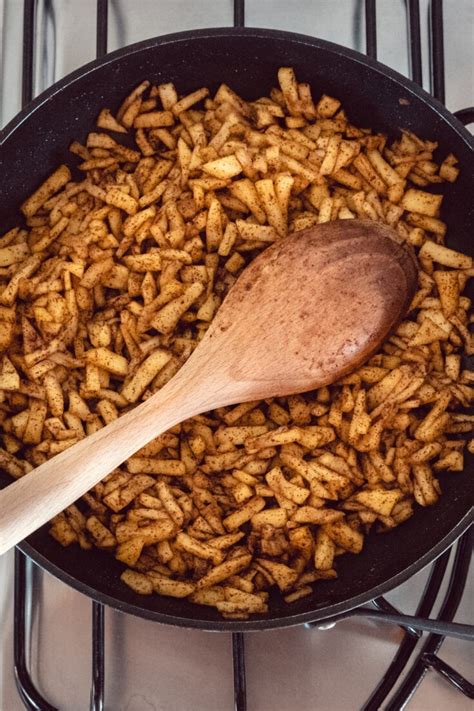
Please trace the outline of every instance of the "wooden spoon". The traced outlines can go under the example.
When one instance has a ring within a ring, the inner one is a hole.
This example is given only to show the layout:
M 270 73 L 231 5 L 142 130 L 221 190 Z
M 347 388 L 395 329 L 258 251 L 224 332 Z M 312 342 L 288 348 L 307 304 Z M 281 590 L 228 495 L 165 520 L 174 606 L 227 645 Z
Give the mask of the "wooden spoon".
M 294 234 L 272 245 L 247 267 L 232 288 L 202 341 L 174 378 L 153 396 L 120 418 L 53 458 L 0 492 L 0 555 L 76 500 L 116 467 L 153 439 L 181 421 L 202 412 L 236 403 L 298 393 L 331 383 L 366 360 L 378 347 L 405 314 L 415 290 L 418 275 L 414 258 L 391 228 L 368 221 L 347 220 L 322 224 Z

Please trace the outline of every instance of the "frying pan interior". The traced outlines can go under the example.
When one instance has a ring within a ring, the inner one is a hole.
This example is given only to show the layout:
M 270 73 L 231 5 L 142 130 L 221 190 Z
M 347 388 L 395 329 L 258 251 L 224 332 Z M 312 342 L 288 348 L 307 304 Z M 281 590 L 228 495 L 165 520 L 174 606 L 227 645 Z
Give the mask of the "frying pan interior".
M 339 98 L 355 125 L 368 126 L 396 137 L 400 127 L 408 128 L 422 137 L 438 140 L 440 156 L 452 152 L 458 157 L 461 174 L 456 184 L 443 186 L 443 214 L 449 225 L 449 244 L 472 254 L 473 207 L 471 198 L 473 181 L 472 144 L 466 131 L 440 104 L 396 73 L 349 50 L 318 40 L 283 32 L 241 29 L 237 30 L 211 30 L 167 36 L 128 47 L 74 73 L 41 96 L 0 134 L 0 169 L 2 177 L 0 208 L 0 233 L 19 223 L 18 206 L 61 161 L 74 168 L 75 160 L 66 150 L 72 139 L 84 140 L 102 106 L 115 110 L 125 95 L 145 77 L 156 83 L 172 80 L 183 94 L 205 85 L 214 91 L 223 80 L 248 100 L 267 94 L 276 83 L 276 72 L 281 65 L 294 66 L 299 80 L 311 83 L 314 98 L 325 92 Z M 210 629 L 258 629 L 283 626 L 327 617 L 365 602 L 389 590 L 436 557 L 462 533 L 472 519 L 474 483 L 470 458 L 463 473 L 441 475 L 440 480 L 444 492 L 438 505 L 419 511 L 407 522 L 388 534 L 368 536 L 362 555 L 345 555 L 338 559 L 339 580 L 317 583 L 313 595 L 289 606 L 277 596 L 271 601 L 270 615 L 245 622 L 222 620 L 211 608 L 194 606 L 185 601 L 155 596 L 139 597 L 118 580 L 123 566 L 110 556 L 97 550 L 85 552 L 75 547 L 64 549 L 49 536 L 46 527 L 31 535 L 21 547 L 45 568 L 88 595 L 123 610 L 168 623 Z M 0 485 L 8 484 L 8 477 L 0 472 Z

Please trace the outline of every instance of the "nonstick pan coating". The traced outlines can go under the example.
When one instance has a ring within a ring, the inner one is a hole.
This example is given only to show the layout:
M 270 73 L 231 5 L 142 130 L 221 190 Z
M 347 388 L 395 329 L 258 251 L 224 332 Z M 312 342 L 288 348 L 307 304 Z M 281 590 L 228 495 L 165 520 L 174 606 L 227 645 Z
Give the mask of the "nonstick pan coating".
M 315 98 L 323 91 L 339 98 L 353 123 L 396 136 L 399 128 L 408 128 L 422 137 L 438 140 L 440 157 L 452 152 L 459 158 L 460 176 L 456 183 L 444 186 L 443 218 L 448 222 L 449 245 L 473 255 L 471 236 L 474 225 L 472 198 L 473 186 L 472 139 L 458 121 L 439 103 L 399 74 L 350 50 L 319 40 L 285 32 L 251 29 L 216 29 L 170 35 L 130 46 L 83 67 L 42 94 L 0 133 L 0 167 L 2 178 L 0 209 L 0 233 L 19 223 L 18 206 L 60 162 L 76 163 L 66 149 L 73 139 L 84 140 L 102 106 L 115 110 L 125 95 L 145 77 L 156 83 L 172 80 L 182 94 L 205 85 L 214 91 L 223 80 L 248 100 L 264 95 L 276 84 L 276 72 L 281 65 L 294 66 L 299 81 L 310 82 Z M 414 517 L 390 533 L 369 536 L 360 555 L 347 554 L 338 559 L 338 580 L 318 582 L 312 595 L 288 606 L 277 594 L 270 602 L 270 614 L 245 621 L 222 620 L 214 609 L 160 596 L 139 596 L 119 581 L 122 565 L 111 556 L 95 549 L 86 552 L 76 547 L 64 549 L 50 537 L 45 526 L 31 536 L 19 547 L 47 570 L 90 597 L 127 612 L 166 623 L 212 630 L 248 630 L 280 627 L 328 617 L 364 603 L 398 585 L 442 553 L 471 523 L 474 500 L 472 458 L 467 459 L 465 472 L 441 474 L 440 479 L 444 494 L 436 506 L 416 511 Z M 0 485 L 7 485 L 9 478 L 0 472 Z

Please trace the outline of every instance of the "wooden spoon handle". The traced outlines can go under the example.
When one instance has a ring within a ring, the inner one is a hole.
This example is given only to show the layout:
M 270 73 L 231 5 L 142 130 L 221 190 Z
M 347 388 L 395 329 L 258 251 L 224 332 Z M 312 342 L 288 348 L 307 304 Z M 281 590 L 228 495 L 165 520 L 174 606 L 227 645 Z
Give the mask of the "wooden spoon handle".
M 90 436 L 46 462 L 27 475 L 0 491 L 0 555 L 6 551 L 74 502 L 120 464 L 146 444 L 179 422 L 206 409 L 210 390 L 204 391 L 196 377 L 189 381 L 189 369 L 187 365 L 159 392 L 129 412 Z

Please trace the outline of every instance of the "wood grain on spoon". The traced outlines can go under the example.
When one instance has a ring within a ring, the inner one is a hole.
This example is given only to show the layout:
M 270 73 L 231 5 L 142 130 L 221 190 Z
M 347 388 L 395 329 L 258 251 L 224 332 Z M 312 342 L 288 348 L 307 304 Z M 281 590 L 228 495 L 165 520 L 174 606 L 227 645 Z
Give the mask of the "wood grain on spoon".
M 376 350 L 405 314 L 416 289 L 417 271 L 413 256 L 390 227 L 367 221 L 349 220 L 323 224 L 294 234 L 268 248 L 246 268 L 229 293 L 202 341 L 175 377 L 157 393 L 125 415 L 55 457 L 0 492 L 0 555 L 76 500 L 116 467 L 150 441 L 174 425 L 196 414 L 229 404 L 302 392 L 331 383 L 363 362 Z

